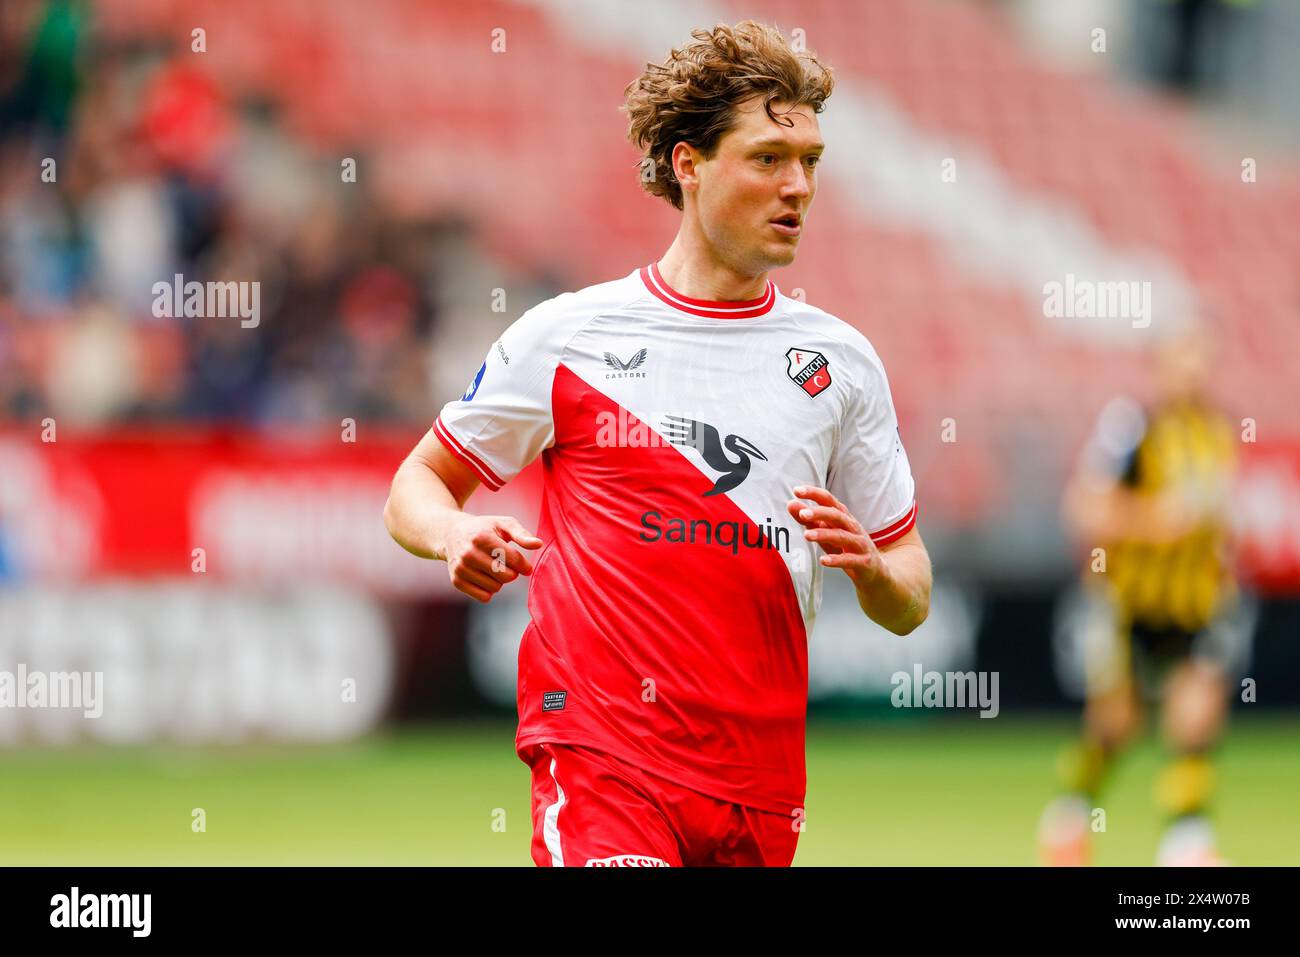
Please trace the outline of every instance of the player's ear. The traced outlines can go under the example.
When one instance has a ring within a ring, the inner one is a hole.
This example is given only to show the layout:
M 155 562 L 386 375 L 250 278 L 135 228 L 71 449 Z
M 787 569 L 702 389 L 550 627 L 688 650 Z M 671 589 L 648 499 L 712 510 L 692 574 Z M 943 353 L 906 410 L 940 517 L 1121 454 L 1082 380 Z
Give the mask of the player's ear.
M 699 180 L 698 175 L 698 165 L 703 156 L 687 142 L 681 141 L 674 146 L 672 156 L 672 164 L 674 175 L 684 192 L 697 188 Z

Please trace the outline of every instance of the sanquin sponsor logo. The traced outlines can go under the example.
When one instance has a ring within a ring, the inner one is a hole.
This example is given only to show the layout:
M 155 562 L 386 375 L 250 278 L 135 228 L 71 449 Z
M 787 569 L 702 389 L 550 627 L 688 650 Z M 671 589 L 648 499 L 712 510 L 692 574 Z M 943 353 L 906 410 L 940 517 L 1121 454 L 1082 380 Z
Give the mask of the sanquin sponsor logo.
M 716 545 L 737 554 L 741 548 L 758 549 L 773 549 L 790 552 L 789 529 L 774 525 L 769 517 L 762 525 L 749 522 L 724 521 L 712 522 L 706 519 L 687 519 L 676 517 L 666 517 L 656 510 L 647 510 L 641 514 L 640 523 L 645 530 L 637 536 L 645 542 L 654 543 Z
M 585 866 L 590 867 L 670 867 L 669 863 L 661 858 L 638 855 L 619 855 L 600 859 L 588 859 Z

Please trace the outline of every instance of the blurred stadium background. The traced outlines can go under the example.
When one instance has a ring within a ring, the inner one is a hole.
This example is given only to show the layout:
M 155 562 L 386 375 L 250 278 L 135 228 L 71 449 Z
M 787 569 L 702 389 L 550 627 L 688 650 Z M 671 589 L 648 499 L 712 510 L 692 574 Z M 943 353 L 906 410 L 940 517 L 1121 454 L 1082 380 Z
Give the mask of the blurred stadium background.
M 104 715 L 0 707 L 0 863 L 529 863 L 528 771 L 512 752 L 514 656 L 527 613 L 518 589 L 481 608 L 450 591 L 444 567 L 411 558 L 387 538 L 380 516 L 392 471 L 508 323 L 542 298 L 624 274 L 658 257 L 675 232 L 675 213 L 641 193 L 619 106 L 624 84 L 699 26 L 762 18 L 828 60 L 839 81 L 821 122 L 829 145 L 817 204 L 797 262 L 775 281 L 864 330 L 889 368 L 937 577 L 932 619 L 905 641 L 872 627 L 834 575 L 811 644 L 808 824 L 796 864 L 1029 864 L 1058 746 L 1078 727 L 1081 555 L 1060 526 L 1060 491 L 1099 412 L 1113 396 L 1151 397 L 1151 342 L 1194 316 L 1214 330 L 1214 393 L 1234 420 L 1253 419 L 1258 441 L 1243 444 L 1236 510 L 1240 571 L 1249 599 L 1228 627 L 1258 701 L 1235 706 L 1220 766 L 1221 851 L 1235 864 L 1300 864 L 1300 111 L 1300 7 L 1287 0 L 712 2 L 333 0 L 4 0 L 0 15 L 0 670 L 103 671 Z M 1099 864 L 1150 864 L 1160 823 L 1149 796 L 1160 747 L 1152 736 L 1123 762 L 1107 801 Z M 891 709 L 889 676 L 920 661 L 926 669 L 998 671 L 999 717 Z M 1072 275 L 1153 283 L 1153 323 L 1044 316 L 1043 285 Z M 260 319 L 156 317 L 154 283 L 197 280 L 260 282 Z M 536 470 L 470 506 L 535 520 L 540 476 Z

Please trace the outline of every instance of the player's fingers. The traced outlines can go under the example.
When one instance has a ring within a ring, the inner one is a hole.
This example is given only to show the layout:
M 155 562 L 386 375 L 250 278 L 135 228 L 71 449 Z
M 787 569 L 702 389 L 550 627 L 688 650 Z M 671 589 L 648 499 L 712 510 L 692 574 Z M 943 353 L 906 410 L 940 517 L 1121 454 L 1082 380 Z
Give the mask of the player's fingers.
M 512 517 L 503 517 L 497 524 L 497 529 L 507 541 L 512 541 L 524 548 L 531 549 L 540 548 L 543 544 L 542 540 L 530 532 L 517 520 Z
M 463 581 L 456 581 L 453 577 L 453 585 L 457 590 L 482 603 L 487 603 L 491 600 L 492 594 L 483 589 Z
M 871 559 L 858 551 L 835 551 L 835 553 L 828 553 L 818 560 L 828 568 L 871 568 Z
M 806 494 L 801 495 L 802 498 L 810 499 L 819 504 L 841 510 L 847 514 L 852 514 L 847 506 L 826 489 L 815 486 L 796 486 L 796 494 L 800 494 L 797 490 L 802 489 Z
M 879 559 L 874 555 L 844 551 L 836 553 L 830 553 L 820 556 L 820 562 L 823 566 L 862 571 L 868 570 L 877 574 L 880 570 Z M 867 577 L 874 577 L 874 574 Z
M 461 561 L 448 562 L 449 576 L 454 588 L 474 599 L 481 602 L 487 602 L 500 587 L 499 583 L 491 590 L 482 587 L 471 580 L 469 569 L 465 568 Z
M 810 529 L 805 532 L 805 539 L 816 543 L 824 547 L 833 547 L 860 554 L 868 554 L 872 551 L 870 539 L 865 536 L 843 529 L 827 528 L 825 529 Z
M 493 595 L 502 588 L 503 582 L 494 577 L 490 572 L 473 567 L 465 560 L 460 560 L 452 570 L 453 582 L 463 582 L 477 587 Z
M 491 561 L 490 572 L 503 581 L 511 581 L 519 575 L 531 575 L 533 566 L 531 562 L 521 551 L 503 543 L 488 551 Z
M 518 573 L 526 576 L 532 574 L 533 570 L 533 565 L 529 558 L 521 552 L 513 548 L 507 548 L 504 560 L 507 567 Z
M 790 515 L 808 528 L 829 527 L 829 523 L 816 517 L 805 518 L 802 513 L 821 507 L 809 504 L 807 501 L 791 500 L 787 504 L 787 510 Z
M 825 506 L 805 506 L 795 517 L 806 525 L 816 521 L 822 521 L 832 528 L 840 528 L 860 533 L 861 529 L 853 518 L 846 512 L 837 508 Z
M 832 507 L 841 507 L 840 504 L 828 490 L 817 486 L 801 486 L 794 487 L 793 492 L 797 497 L 811 500 L 819 504 Z
M 507 540 L 494 525 L 479 528 L 471 540 L 472 549 L 465 556 L 473 568 L 484 571 L 505 582 L 512 581 L 520 573 L 531 574 L 531 564 L 525 572 L 520 565 L 518 558 L 512 560 L 511 554 L 519 554 L 507 544 Z
M 464 563 L 469 569 L 488 576 L 500 583 L 508 583 L 516 579 L 520 573 L 509 566 L 509 554 L 512 550 L 503 541 L 488 549 L 477 549 L 464 555 Z

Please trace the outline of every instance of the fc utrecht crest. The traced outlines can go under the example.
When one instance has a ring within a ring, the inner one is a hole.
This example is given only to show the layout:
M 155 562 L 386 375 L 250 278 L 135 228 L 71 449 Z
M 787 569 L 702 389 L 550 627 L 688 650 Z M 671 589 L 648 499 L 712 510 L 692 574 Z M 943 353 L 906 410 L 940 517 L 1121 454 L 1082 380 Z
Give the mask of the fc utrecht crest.
M 829 361 L 819 352 L 803 349 L 791 348 L 787 353 L 789 377 L 811 397 L 817 396 L 828 387 L 832 381 L 829 370 Z

